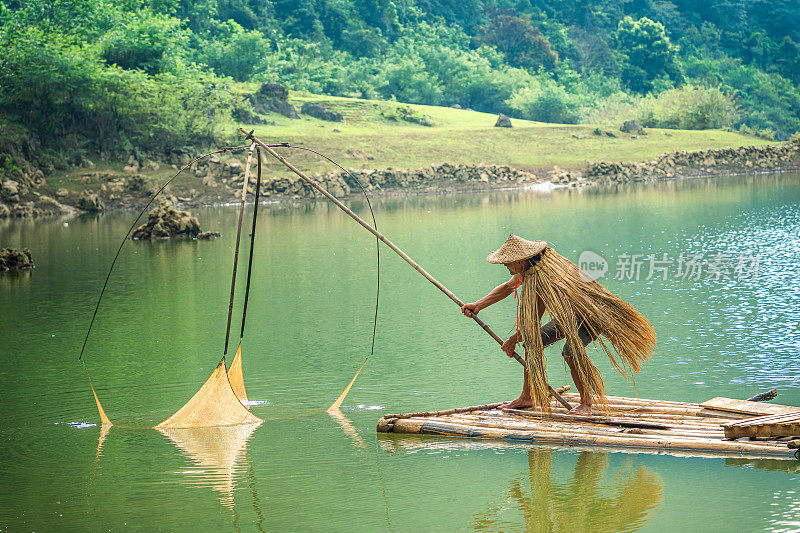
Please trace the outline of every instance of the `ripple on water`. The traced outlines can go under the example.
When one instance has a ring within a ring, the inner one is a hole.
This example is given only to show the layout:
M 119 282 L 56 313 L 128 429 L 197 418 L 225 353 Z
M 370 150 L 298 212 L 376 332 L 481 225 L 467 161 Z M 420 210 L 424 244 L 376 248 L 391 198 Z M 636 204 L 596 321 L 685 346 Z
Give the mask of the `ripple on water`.
M 703 279 L 689 287 L 679 283 L 671 289 L 703 309 L 686 322 L 696 325 L 698 338 L 686 337 L 685 345 L 691 352 L 712 354 L 716 351 L 720 357 L 711 357 L 714 366 L 725 369 L 731 383 L 730 370 L 741 373 L 741 378 L 732 378 L 737 382 L 795 388 L 800 384 L 800 365 L 795 364 L 800 341 L 800 322 L 796 313 L 800 306 L 800 285 L 796 282 L 800 275 L 800 206 L 794 204 L 769 207 L 747 212 L 725 221 L 722 228 L 706 228 L 707 232 L 684 243 L 686 255 L 699 254 L 708 260 L 719 254 L 736 260 L 742 253 L 758 257 L 756 270 L 744 270 L 739 276 L 734 269 L 719 278 Z

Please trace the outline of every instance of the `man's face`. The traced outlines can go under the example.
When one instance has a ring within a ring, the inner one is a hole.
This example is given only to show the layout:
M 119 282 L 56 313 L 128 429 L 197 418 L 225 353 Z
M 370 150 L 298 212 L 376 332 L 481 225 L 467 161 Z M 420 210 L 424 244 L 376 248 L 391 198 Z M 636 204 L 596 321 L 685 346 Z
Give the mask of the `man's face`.
M 518 261 L 504 264 L 512 275 L 520 274 L 524 272 L 524 268 L 525 260 L 520 260 L 522 261 Z

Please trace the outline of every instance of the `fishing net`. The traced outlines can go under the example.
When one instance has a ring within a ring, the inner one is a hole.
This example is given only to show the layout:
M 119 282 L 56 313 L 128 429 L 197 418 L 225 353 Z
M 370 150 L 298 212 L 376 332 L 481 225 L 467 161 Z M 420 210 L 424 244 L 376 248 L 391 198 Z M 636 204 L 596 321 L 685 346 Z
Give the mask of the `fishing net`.
M 239 344 L 234 358 L 228 371 L 228 380 L 235 395 L 243 405 L 249 408 L 248 403 L 248 399 L 245 388 L 243 375 L 241 349 L 241 344 Z
M 234 391 L 229 380 L 224 357 L 204 384 L 192 398 L 174 414 L 154 427 L 158 429 L 173 428 L 191 428 L 234 425 L 260 422 L 264 421 L 252 414 L 241 402 Z M 242 380 L 242 392 L 244 390 Z

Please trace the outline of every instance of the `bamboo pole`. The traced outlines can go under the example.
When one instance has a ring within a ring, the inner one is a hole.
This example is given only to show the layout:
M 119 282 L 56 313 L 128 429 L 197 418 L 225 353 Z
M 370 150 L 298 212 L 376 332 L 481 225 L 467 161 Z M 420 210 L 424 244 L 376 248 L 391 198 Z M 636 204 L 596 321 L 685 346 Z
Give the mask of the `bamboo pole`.
M 653 414 L 657 413 L 692 417 L 701 420 L 701 409 L 686 408 L 678 407 L 654 405 L 634 405 L 621 403 L 620 404 L 609 402 L 606 405 L 609 410 L 634 414 Z M 719 418 L 727 421 L 731 419 L 723 415 L 719 415 L 709 414 L 708 417 L 715 418 Z M 557 410 L 561 407 L 554 407 L 551 405 L 552 408 Z
M 596 437 L 615 437 L 633 441 L 648 441 L 709 440 L 709 447 L 720 442 L 725 442 L 721 436 L 665 434 L 664 430 L 652 430 L 647 432 L 643 430 L 622 432 L 606 426 L 590 426 L 574 424 L 549 424 L 531 421 L 527 424 L 521 421 L 504 425 L 497 425 L 476 420 L 463 421 L 442 419 L 402 419 L 395 422 L 394 432 L 403 433 L 411 431 L 422 434 L 456 435 L 461 436 L 466 430 L 473 432 L 470 436 L 478 438 L 486 437 L 483 430 L 492 430 L 493 438 L 497 438 L 505 432 L 522 432 L 534 434 L 551 434 L 555 436 L 564 436 L 566 441 L 572 436 L 578 435 Z M 784 448 L 773 444 L 759 443 L 760 445 L 775 448 Z
M 245 206 L 247 189 L 249 182 L 251 162 L 255 148 L 255 142 L 249 146 L 247 163 L 243 183 L 238 221 L 232 277 L 225 339 L 223 355 L 223 359 L 227 356 L 231 326 L 233 307 L 234 306 L 235 290 L 241 234 L 243 218 Z
M 395 252 L 412 267 L 441 291 L 460 307 L 464 306 L 464 302 L 426 271 L 392 242 L 362 219 L 325 189 L 288 161 L 271 147 L 258 139 L 240 127 L 239 131 L 247 136 L 247 139 L 257 144 L 328 199 Z M 471 313 L 471 318 L 499 344 L 503 344 L 503 339 L 475 314 Z M 571 409 L 571 405 L 557 392 L 548 384 L 549 393 L 555 397 L 565 408 Z M 512 357 L 525 367 L 525 361 L 515 351 Z
M 515 409 L 503 409 L 502 411 L 517 416 L 531 418 L 550 420 L 573 420 L 577 422 L 581 422 L 628 427 L 632 427 L 656 429 L 668 429 L 668 426 L 649 420 L 637 420 L 609 417 L 596 416 L 574 415 L 555 413 L 550 414 L 546 413 L 527 411 Z
M 647 414 L 643 415 L 613 413 L 613 419 L 623 421 L 652 423 L 682 429 L 693 429 L 717 432 L 722 432 L 722 423 L 705 422 L 695 417 L 691 417 L 676 415 Z M 507 413 L 496 410 L 496 404 L 489 404 L 485 406 L 472 407 L 433 412 L 423 412 L 400 414 L 386 414 L 383 418 L 389 419 L 434 417 L 450 415 L 459 415 L 463 413 L 471 413 L 475 415 L 498 420 L 510 420 Z M 562 419 L 566 421 L 583 421 L 573 415 L 567 415 L 566 410 L 559 408 L 554 408 L 550 414 L 555 416 L 550 416 L 540 411 L 520 411 L 528 416 L 535 418 L 540 418 Z M 454 420 L 460 417 L 453 416 Z

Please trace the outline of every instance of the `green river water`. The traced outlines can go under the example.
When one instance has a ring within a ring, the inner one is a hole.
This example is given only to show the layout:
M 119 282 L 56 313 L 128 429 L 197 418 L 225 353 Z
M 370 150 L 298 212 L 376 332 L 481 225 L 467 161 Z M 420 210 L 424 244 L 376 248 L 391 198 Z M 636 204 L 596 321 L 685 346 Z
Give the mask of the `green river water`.
M 247 327 L 243 346 L 245 378 L 253 412 L 266 421 L 261 426 L 197 431 L 191 438 L 174 440 L 154 430 L 114 427 L 102 433 L 78 352 L 108 265 L 134 214 L 122 212 L 60 220 L 2 222 L 0 245 L 30 247 L 38 267 L 32 272 L 0 276 L 0 531 L 102 530 L 291 531 L 471 531 L 800 531 L 800 468 L 797 461 L 692 458 L 375 433 L 375 423 L 383 413 L 441 409 L 513 399 L 521 387 L 521 368 L 448 299 L 386 248 L 382 247 L 381 309 L 375 351 L 336 419 L 323 412 L 349 381 L 369 350 L 375 289 L 375 239 L 330 204 L 319 203 L 290 206 L 265 205 L 260 213 Z M 612 189 L 498 192 L 376 200 L 378 228 L 465 301 L 474 301 L 509 277 L 503 267 L 487 264 L 484 257 L 512 232 L 531 239 L 546 239 L 572 261 L 588 249 L 608 260 L 609 273 L 600 281 L 647 316 L 659 336 L 656 355 L 635 380 L 640 397 L 701 402 L 715 396 L 742 398 L 776 386 L 780 403 L 800 405 L 800 174 L 677 181 Z M 196 209 L 202 227 L 223 232 L 218 241 L 130 242 L 124 245 L 84 357 L 108 415 L 125 427 L 153 426 L 183 404 L 201 385 L 222 355 L 237 208 Z M 512 298 L 482 312 L 483 318 L 504 336 L 515 327 Z M 612 371 L 604 355 L 589 352 L 605 373 L 610 394 L 632 396 L 634 387 Z M 556 345 L 547 350 L 549 379 L 554 386 L 571 383 Z M 677 273 L 680 253 L 701 267 L 688 276 Z M 630 256 L 642 256 L 640 277 L 623 267 Z M 648 277 L 652 253 L 668 268 Z M 238 334 L 241 298 L 237 299 L 233 331 Z M 353 200 L 351 207 L 366 218 L 365 203 Z

